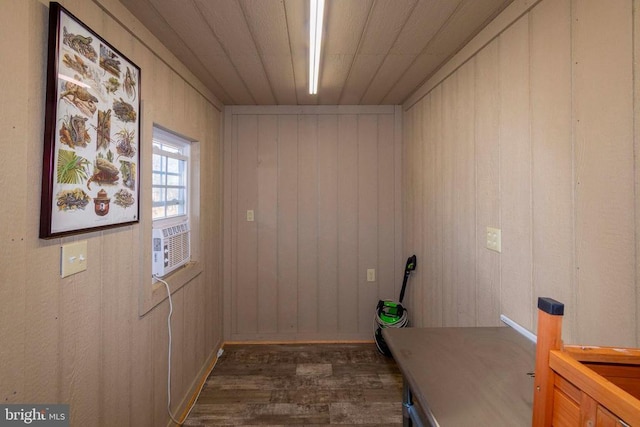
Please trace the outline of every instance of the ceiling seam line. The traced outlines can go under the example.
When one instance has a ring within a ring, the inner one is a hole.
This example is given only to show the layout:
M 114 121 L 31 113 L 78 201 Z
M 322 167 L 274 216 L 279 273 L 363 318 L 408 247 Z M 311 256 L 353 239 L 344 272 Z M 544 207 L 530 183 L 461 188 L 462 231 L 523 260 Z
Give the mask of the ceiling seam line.
M 198 93 L 213 104 L 218 111 L 222 112 L 219 106 L 210 100 L 208 96 L 200 90 L 181 73 L 166 60 L 153 48 L 141 38 L 137 35 L 121 20 L 107 9 L 97 0 L 92 0 L 94 4 L 115 21 L 119 26 L 133 37 L 147 49 L 155 57 L 163 63 Z M 224 102 L 220 101 L 212 90 L 206 85 L 185 65 L 183 61 L 179 58 L 163 44 L 161 43 L 164 48 L 180 62 L 187 70 L 190 73 L 211 92 L 215 99 L 224 106 Z M 233 100 L 233 97 L 228 94 L 220 83 L 208 72 L 208 68 L 198 60 L 203 67 L 211 77 L 228 97 L 229 99 Z M 157 10 L 154 6 L 149 3 L 159 18 L 165 22 L 169 28 L 172 28 Z M 141 25 L 145 25 L 130 11 L 129 12 Z M 172 29 L 173 33 L 187 46 L 183 39 Z M 194 52 L 189 49 L 190 52 Z
M 417 61 L 420 56 L 427 51 L 428 48 L 441 33 L 463 5 L 463 1 L 460 1 L 454 10 L 447 18 L 443 24 L 438 29 L 411 62 L 405 69 L 388 91 L 384 94 L 383 100 L 386 99 L 393 90 Z M 445 59 L 431 74 L 421 81 L 411 93 L 413 93 L 419 88 L 446 63 L 455 55 L 450 55 L 449 58 Z
M 372 78 L 369 81 L 363 93 L 359 99 L 359 104 L 361 104 L 363 99 L 374 81 L 376 76 L 382 67 L 389 54 L 397 42 L 403 29 L 413 13 L 418 4 L 418 1 L 415 1 L 410 11 L 407 15 L 406 19 L 404 21 L 400 30 L 396 36 L 393 42 L 387 50 L 387 51 L 384 55 L 384 59 L 379 65 L 373 74 Z M 385 96 L 387 95 L 385 92 Z
M 209 23 L 209 22 L 205 17 L 202 11 L 195 0 L 192 0 L 193 3 L 200 16 L 205 24 L 209 29 L 214 38 L 217 40 L 221 48 L 225 54 L 233 68 L 235 72 L 243 86 L 246 90 L 254 105 L 258 105 L 251 91 L 247 85 L 245 80 L 240 73 L 238 68 L 230 55 L 228 50 Z M 244 10 L 243 15 L 246 23 L 246 17 L 244 17 Z M 238 104 L 238 103 L 234 101 L 234 104 Z
M 350 65 L 346 76 L 338 97 L 338 104 L 342 104 L 341 103 L 344 93 L 345 88 L 350 77 L 352 73 L 353 67 L 357 56 L 363 43 L 364 37 L 370 22 L 372 16 L 372 12 L 375 6 L 376 0 L 373 0 L 370 8 L 363 28 Z
M 438 71 L 446 65 L 457 53 L 452 55 L 446 60 L 417 86 L 418 87 L 399 104 L 403 106 L 403 109 L 410 108 L 430 93 L 431 93 L 434 88 L 439 85 L 467 63 L 481 51 L 496 40 L 510 28 L 520 19 L 531 11 L 541 0 L 533 0 L 533 2 L 527 6 L 526 10 L 520 14 L 507 25 L 475 50 L 474 53 L 464 60 L 448 73 L 440 79 L 438 83 L 431 89 L 427 92 L 423 94 L 409 106 L 405 107 L 406 102 L 435 76 L 437 75 Z M 477 36 L 477 33 L 476 36 L 471 37 L 467 43 L 467 44 Z
M 263 60 L 263 54 L 260 49 L 256 41 L 256 38 L 249 22 L 247 19 L 247 15 L 244 6 L 243 8 L 243 3 L 239 1 L 238 3 L 242 12 L 242 14 L 246 24 L 253 43 L 258 54 L 258 57 L 263 69 L 265 78 L 266 78 L 268 86 L 272 96 L 278 106 L 279 104 L 278 98 L 273 88 L 271 80 L 269 77 L 265 64 Z M 285 13 L 285 21 L 286 19 L 286 11 Z
M 285 23 L 289 48 L 289 54 L 291 59 L 290 62 L 293 77 L 294 93 L 296 105 L 299 105 L 298 92 L 298 88 L 297 84 L 295 68 L 294 63 L 294 55 L 291 43 L 292 43 L 288 17 L 287 11 L 286 2 L 284 3 L 285 19 Z

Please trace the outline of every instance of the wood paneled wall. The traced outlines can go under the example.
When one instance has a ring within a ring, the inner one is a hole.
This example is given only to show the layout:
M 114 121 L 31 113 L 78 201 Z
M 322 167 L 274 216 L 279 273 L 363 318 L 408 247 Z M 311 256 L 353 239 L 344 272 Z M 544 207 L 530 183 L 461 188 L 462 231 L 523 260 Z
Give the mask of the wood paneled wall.
M 371 339 L 374 309 L 379 298 L 397 299 L 402 276 L 400 233 L 401 212 L 400 199 L 400 108 L 391 106 L 379 107 L 228 107 L 225 112 L 225 338 L 229 340 L 326 340 Z M 366 282 L 366 269 L 376 268 L 376 282 Z M 247 222 L 247 210 L 254 210 L 255 221 Z
M 638 87 L 634 82 L 639 49 L 632 36 L 638 32 L 637 1 L 545 0 L 538 3 L 517 1 L 492 23 L 495 37 L 480 34 L 451 62 L 404 106 L 404 253 L 416 252 L 422 261 L 410 296 L 415 324 L 422 326 L 450 326 L 499 325 L 499 314 L 505 314 L 533 331 L 537 296 L 549 296 L 566 303 L 566 313 L 563 337 L 570 343 L 638 346 L 638 285 L 637 266 L 638 224 L 636 186 L 639 171 L 635 148 Z M 486 226 L 502 229 L 502 253 L 486 250 Z
M 154 426 L 167 425 L 167 316 L 169 308 L 167 299 L 141 318 L 138 313 L 139 286 L 152 286 L 150 259 L 151 228 L 150 215 L 150 175 L 141 176 L 142 216 L 140 224 L 47 241 L 38 239 L 47 49 L 48 1 L 2 1 L 0 52 L 6 63 L 0 70 L 0 130 L 0 182 L 8 199 L 0 205 L 0 239 L 3 246 L 0 262 L 0 403 L 69 403 L 72 426 Z M 115 0 L 67 0 L 63 5 L 142 68 L 142 171 L 150 171 L 151 126 L 155 122 L 198 141 L 201 165 L 198 227 L 203 237 L 197 251 L 204 272 L 174 293 L 172 384 L 172 408 L 179 417 L 181 403 L 222 342 L 221 293 L 221 169 L 220 106 L 195 78 Z M 59 272 L 60 244 L 79 240 L 88 240 L 88 270 L 61 280 Z

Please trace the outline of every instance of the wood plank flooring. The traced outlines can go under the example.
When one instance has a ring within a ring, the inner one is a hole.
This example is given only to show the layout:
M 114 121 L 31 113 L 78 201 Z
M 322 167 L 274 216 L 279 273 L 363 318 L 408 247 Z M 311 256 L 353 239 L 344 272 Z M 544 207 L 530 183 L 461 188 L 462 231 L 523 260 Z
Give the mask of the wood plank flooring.
M 265 344 L 247 345 L 225 345 L 223 354 L 207 380 L 200 396 L 184 425 L 189 426 L 264 425 L 321 425 L 402 426 L 402 377 L 394 361 L 379 354 L 374 344 Z

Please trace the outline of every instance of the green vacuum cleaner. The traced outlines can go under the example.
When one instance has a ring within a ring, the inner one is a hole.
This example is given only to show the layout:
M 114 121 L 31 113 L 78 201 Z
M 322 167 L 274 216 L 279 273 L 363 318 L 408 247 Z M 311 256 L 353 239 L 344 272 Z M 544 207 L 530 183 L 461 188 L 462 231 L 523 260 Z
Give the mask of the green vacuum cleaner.
M 374 339 L 379 352 L 391 358 L 391 353 L 382 336 L 382 329 L 390 327 L 395 328 L 402 328 L 408 326 L 408 314 L 406 309 L 402 304 L 409 276 L 416 267 L 416 255 L 412 255 L 407 260 L 405 268 L 403 282 L 398 302 L 389 300 L 379 300 L 376 309 L 376 313 L 374 319 Z

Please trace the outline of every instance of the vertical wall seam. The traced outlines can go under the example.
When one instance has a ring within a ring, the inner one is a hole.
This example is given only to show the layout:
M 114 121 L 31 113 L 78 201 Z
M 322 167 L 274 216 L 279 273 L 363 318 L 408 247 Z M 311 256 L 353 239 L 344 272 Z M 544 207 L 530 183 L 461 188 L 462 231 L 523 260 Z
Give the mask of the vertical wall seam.
M 300 269 L 300 245 L 299 241 L 300 235 L 300 222 L 299 217 L 300 209 L 299 205 L 300 201 L 299 193 L 300 185 L 300 175 L 299 171 L 300 165 L 300 122 L 302 118 L 301 114 L 296 114 L 296 137 L 295 139 L 297 164 L 296 169 L 296 245 L 296 284 L 295 288 L 296 292 L 296 320 L 295 331 L 296 333 L 300 331 L 300 291 L 299 279 L 300 275 L 299 273 Z
M 436 220 L 437 244 L 437 249 L 436 253 L 438 258 L 436 264 L 438 287 L 438 299 L 437 303 L 439 316 L 439 326 L 444 326 L 445 321 L 444 314 L 445 310 L 444 303 L 444 282 L 443 278 L 444 260 L 444 245 L 443 224 L 442 217 L 444 209 L 444 203 L 442 196 L 444 187 L 443 170 L 443 155 L 442 151 L 443 145 L 443 112 L 442 87 L 440 84 L 434 94 L 440 94 L 434 97 L 437 102 L 434 102 L 438 126 L 437 131 L 435 151 L 436 155 L 436 180 L 434 184 L 435 190 Z
M 276 259 L 276 263 L 275 267 L 276 273 L 275 299 L 276 309 L 275 311 L 276 333 L 280 332 L 280 302 L 279 298 L 280 290 L 280 236 L 279 228 L 280 208 L 280 126 L 280 115 L 275 115 L 276 139 L 275 143 L 276 151 L 275 155 L 276 161 L 276 181 L 275 185 L 276 197 L 276 231 L 275 235 L 276 239 L 276 251 L 275 255 Z
M 575 342 L 580 342 L 579 329 L 577 326 L 578 314 L 577 310 L 579 297 L 578 293 L 579 281 L 577 257 L 577 220 L 578 216 L 577 207 L 577 199 L 578 195 L 577 191 L 576 148 L 577 118 L 575 107 L 575 52 L 574 39 L 575 33 L 574 20 L 576 4 L 576 0 L 570 0 L 570 64 L 571 74 L 570 78 L 571 108 L 571 167 L 572 171 L 571 184 L 571 201 L 572 223 L 572 269 L 571 276 L 572 280 L 571 287 L 572 302 L 574 309 L 570 315 L 572 325 L 574 325 L 573 338 Z
M 133 387 L 133 380 L 134 376 L 132 359 L 133 361 L 134 349 L 133 341 L 134 335 L 134 328 L 132 325 L 128 330 L 128 346 L 127 361 L 129 361 L 128 365 L 126 368 L 129 403 L 133 401 L 134 392 Z M 138 307 L 138 294 L 135 289 L 131 289 L 129 298 L 133 301 L 132 305 L 135 311 Z M 127 418 L 131 424 L 132 422 L 132 406 L 134 405 L 129 404 L 127 410 Z M 133 233 L 133 227 L 131 227 L 131 241 L 135 241 L 135 237 L 138 233 Z M 136 251 L 134 251 L 134 245 L 131 245 L 131 259 L 135 259 L 134 256 Z M 136 275 L 132 271 L 132 276 Z M 133 267 L 132 270 L 136 270 Z
M 422 158 L 424 163 L 422 164 L 423 174 L 422 178 L 424 182 L 422 189 L 421 203 L 424 215 L 423 223 L 423 227 L 430 231 L 429 222 L 434 220 L 426 213 L 430 210 L 427 204 L 427 200 L 429 200 L 429 191 L 433 189 L 430 187 L 433 183 L 431 179 L 433 172 L 431 165 L 431 160 L 433 155 L 433 151 L 431 145 L 432 141 L 429 137 L 429 128 L 430 124 L 429 119 L 432 112 L 432 104 L 430 96 L 422 101 L 424 107 L 420 121 L 420 125 L 422 128 L 422 136 L 425 153 L 423 153 Z M 427 264 L 426 260 L 428 252 L 427 248 L 429 244 L 428 238 L 432 238 L 431 234 L 423 231 L 423 238 L 421 250 L 422 254 L 422 265 L 424 273 L 423 276 L 424 280 L 420 297 L 420 304 L 422 311 L 420 318 L 420 325 L 424 326 L 429 323 L 428 308 L 429 304 L 427 298 L 429 292 L 424 289 L 431 285 L 430 277 L 429 273 L 431 269 L 425 268 Z M 429 152 L 429 158 L 427 158 L 426 152 Z M 429 187 L 425 184 L 429 183 Z
M 300 288 L 299 284 L 300 276 L 300 122 L 303 116 L 297 113 L 296 118 L 296 156 L 298 164 L 296 168 L 296 302 L 296 332 L 300 332 Z
M 132 325 L 129 331 L 128 342 L 129 348 L 127 358 L 129 365 L 126 369 L 128 378 L 127 382 L 129 398 L 129 404 L 127 410 L 127 417 L 130 423 L 132 423 L 133 415 L 133 405 L 131 404 L 134 398 L 134 380 L 133 369 L 134 347 L 134 333 L 135 327 Z M 132 300 L 134 300 L 133 305 L 134 309 L 138 309 L 139 300 L 137 291 L 132 289 L 131 296 Z M 133 244 L 132 247 L 132 260 L 133 258 Z M 137 240 L 132 237 L 132 241 Z M 139 279 L 139 281 L 143 282 L 145 281 Z M 142 321 L 139 318 L 138 321 Z
M 300 129 L 301 116 L 298 114 L 295 115 L 296 131 L 296 139 L 295 137 L 296 145 L 296 190 L 295 192 L 296 216 L 296 282 L 295 286 L 296 292 L 296 332 L 299 332 L 300 320 L 300 290 L 301 292 L 299 281 L 300 259 L 300 228 L 299 205 L 300 193 L 299 195 L 300 188 L 299 184 L 300 162 L 299 127 Z
M 57 369 L 57 390 L 56 397 L 58 402 L 63 402 L 67 400 L 62 394 L 63 374 L 63 369 L 64 365 L 63 360 L 65 352 L 65 345 L 63 329 L 65 311 L 61 309 L 63 298 L 63 290 L 66 286 L 60 286 L 58 281 L 56 281 L 58 298 L 57 299 L 58 306 L 57 313 L 57 326 L 58 324 L 57 332 L 58 340 Z
M 636 261 L 634 264 L 634 286 L 636 306 L 634 328 L 635 326 L 635 345 L 637 346 L 640 341 L 640 332 L 638 328 L 638 319 L 640 307 L 639 301 L 638 282 L 638 256 L 639 248 L 638 231 L 640 223 L 640 219 L 638 215 L 638 163 L 637 150 L 638 146 L 637 129 L 637 114 L 636 109 L 638 89 L 636 83 L 636 74 L 637 70 L 636 63 L 637 58 L 636 47 L 636 28 L 637 6 L 637 1 L 632 0 L 632 24 L 631 26 L 632 38 L 631 42 L 632 46 L 632 86 L 633 90 L 632 105 L 632 123 L 633 145 L 633 159 L 634 181 L 634 203 L 635 233 L 635 243 L 634 247 L 635 251 L 634 258 Z
M 426 165 L 425 156 L 427 152 L 426 147 L 425 117 L 428 111 L 426 102 L 422 102 L 418 111 L 420 112 L 419 119 L 419 133 L 420 137 L 419 141 L 420 151 L 419 161 L 420 181 L 421 186 L 418 201 L 420 216 L 420 243 L 419 248 L 415 248 L 423 259 L 426 253 L 425 249 L 426 241 L 426 232 L 428 228 L 425 224 L 426 209 L 425 208 L 425 194 L 427 187 L 425 177 L 425 172 Z M 419 324 L 424 326 L 425 322 L 424 303 L 427 284 L 426 275 L 426 270 L 423 268 L 419 270 L 420 284 L 416 293 L 416 299 L 412 302 L 413 306 L 419 305 L 420 309 Z
M 478 62 L 476 53 L 471 60 L 471 64 L 473 67 L 473 89 L 471 93 L 473 94 L 472 113 L 473 132 L 472 135 L 473 140 L 472 147 L 473 151 L 474 179 L 474 186 L 473 193 L 474 207 L 473 211 L 474 215 L 473 249 L 475 262 L 474 275 L 474 301 L 475 299 L 474 322 L 475 326 L 479 326 L 479 297 L 478 262 L 479 258 L 478 243 L 479 236 L 478 233 L 478 183 L 477 128 L 477 84 Z
M 402 134 L 398 141 L 398 129 L 402 129 L 402 124 L 398 125 L 399 116 L 402 117 L 402 111 L 398 112 L 398 107 L 396 107 L 394 111 L 393 122 L 393 131 L 394 129 L 393 138 L 394 146 L 392 151 L 394 170 L 393 178 L 394 182 L 392 193 L 394 204 L 397 203 L 397 169 L 397 159 L 396 155 L 397 146 L 399 143 L 402 150 L 403 141 Z M 392 227 L 394 239 L 394 261 L 392 267 L 392 280 L 396 277 L 398 261 L 398 252 L 402 253 L 402 242 L 404 239 L 402 228 L 399 229 L 397 221 L 397 206 L 395 206 L 393 216 L 393 227 Z M 400 243 L 400 247 L 397 246 L 397 239 L 396 237 L 399 232 L 402 237 L 402 241 Z M 392 284 L 394 292 L 395 294 L 395 286 Z M 400 206 L 402 206 L 402 198 L 400 201 Z
M 100 332 L 99 337 L 99 344 L 100 348 L 104 348 L 105 336 L 104 320 L 105 312 L 103 304 L 104 298 L 104 279 L 105 275 L 103 266 L 105 265 L 104 259 L 103 246 L 104 248 L 105 235 L 104 231 L 100 231 L 98 240 L 100 243 L 100 281 L 99 304 L 100 308 L 99 323 L 99 328 Z M 104 422 L 104 406 L 105 395 L 104 391 L 105 385 L 104 376 L 105 352 L 100 350 L 98 357 L 98 394 L 98 418 L 99 422 Z M 131 248 L 134 245 L 130 245 Z
M 340 250 L 341 248 L 339 235 L 340 227 L 340 211 L 339 194 L 341 186 L 340 181 L 341 174 L 340 173 L 341 160 L 339 155 L 341 138 L 340 132 L 341 128 L 340 127 L 341 115 L 336 114 L 336 148 L 335 152 L 336 160 L 336 186 L 335 190 L 336 202 L 336 226 L 337 230 L 336 237 L 336 254 L 335 252 L 336 278 L 335 307 L 340 307 L 340 281 L 341 277 L 340 262 Z M 336 327 L 336 331 L 340 333 L 341 310 L 337 310 Z
M 393 139 L 392 162 L 394 170 L 393 175 L 392 198 L 394 204 L 392 233 L 394 240 L 394 245 L 393 262 L 391 270 L 392 274 L 392 286 L 394 295 L 395 293 L 395 278 L 397 277 L 398 255 L 402 253 L 403 242 L 404 240 L 402 225 L 397 223 L 398 218 L 397 213 L 398 208 L 397 203 L 398 194 L 397 190 L 398 180 L 398 171 L 402 171 L 402 157 L 400 157 L 400 169 L 397 164 L 398 161 L 397 154 L 398 145 L 400 148 L 400 154 L 402 154 L 403 140 L 403 135 L 397 133 L 402 132 L 402 123 L 403 113 L 401 107 L 396 106 L 393 115 Z M 402 197 L 400 194 L 400 217 L 402 217 Z M 401 237 L 399 248 L 397 245 L 397 238 L 398 232 Z M 402 178 L 400 176 L 400 185 Z
M 502 161 L 502 116 L 503 98 L 501 80 L 502 82 L 502 71 L 501 67 L 502 53 L 502 44 L 503 32 L 497 37 L 497 74 L 498 82 L 497 87 L 498 93 L 497 97 L 498 101 L 497 116 L 498 116 L 497 149 L 498 154 L 497 165 L 497 174 L 496 178 L 497 184 L 497 202 L 498 206 L 497 213 L 497 218 L 500 230 L 503 226 L 502 221 Z M 502 294 L 502 256 L 498 256 L 497 290 L 498 312 L 503 313 Z
M 380 238 L 380 224 L 379 220 L 380 216 L 379 202 L 380 180 L 380 174 L 378 173 L 376 177 L 376 250 L 375 268 L 377 269 L 378 273 L 376 279 L 376 294 L 380 297 L 380 252 L 379 248 Z M 381 137 L 380 136 L 380 115 L 376 115 L 376 134 L 377 138 L 376 143 L 376 170 L 379 170 L 380 144 Z
M 238 168 L 239 170 L 238 153 L 239 137 L 238 132 L 239 122 L 238 115 L 233 118 L 233 124 L 232 128 L 233 136 L 232 140 L 233 144 L 231 156 L 232 170 L 232 177 L 231 190 L 232 196 L 231 221 L 232 231 L 231 242 L 232 246 L 231 265 L 231 306 L 235 308 L 238 302 L 237 269 L 237 263 L 238 255 L 237 251 L 238 243 L 238 223 L 237 219 L 238 211 Z M 232 316 L 231 334 L 238 334 L 238 310 L 234 309 Z
M 360 134 L 360 123 L 361 115 L 356 113 L 356 136 L 355 140 L 356 146 L 356 157 L 355 161 L 356 175 L 356 231 L 356 254 L 358 258 L 357 262 L 356 285 L 355 313 L 360 313 L 360 273 L 361 267 L 359 263 L 360 255 L 360 204 L 359 206 L 360 198 L 360 168 L 359 166 L 360 154 L 359 150 L 360 146 L 359 140 Z M 356 330 L 360 333 L 359 321 Z
M 319 171 L 320 167 L 319 162 L 319 135 L 320 123 L 319 116 L 315 115 L 315 120 L 315 177 L 315 195 L 316 199 L 315 208 L 315 249 L 316 254 L 315 273 L 315 298 L 316 302 L 315 313 L 315 331 L 317 334 L 320 330 L 320 318 L 319 314 L 320 308 L 319 288 L 320 276 L 320 267 L 319 263 L 320 255 L 320 193 L 320 186 L 319 179 L 320 175 Z
M 256 311 L 255 315 L 256 321 L 256 332 L 260 334 L 260 224 L 260 181 L 258 178 L 260 175 L 260 120 L 263 116 L 256 116 L 256 154 L 255 163 L 256 191 L 254 211 L 254 221 L 253 226 L 255 230 L 256 242 L 255 250 L 256 252 L 256 263 L 255 267 L 256 281 L 256 292 L 255 296 L 256 300 Z
M 535 165 L 533 131 L 533 119 L 532 82 L 532 54 L 533 36 L 532 23 L 533 19 L 531 10 L 527 11 L 528 55 L 528 123 L 529 149 L 530 166 L 529 175 L 529 181 L 530 239 L 529 244 L 530 248 L 530 271 L 529 298 L 530 302 L 529 311 L 529 315 L 531 328 L 533 328 L 535 315 L 534 307 L 538 307 L 535 298 L 535 285 L 534 281 L 535 257 L 534 232 L 535 234 L 534 221 L 535 212 L 534 207 L 534 190 L 533 186 Z

